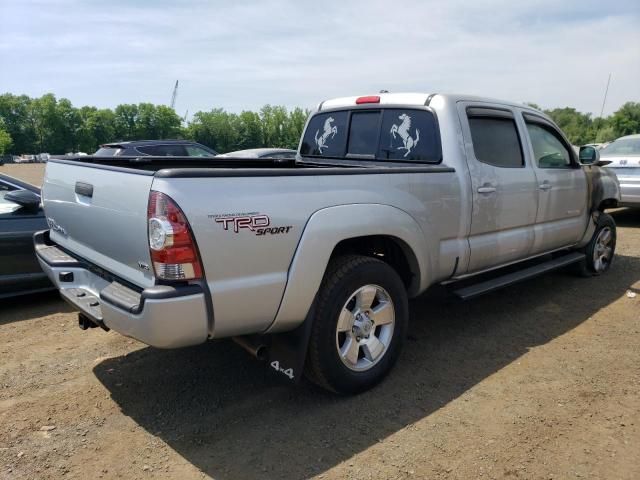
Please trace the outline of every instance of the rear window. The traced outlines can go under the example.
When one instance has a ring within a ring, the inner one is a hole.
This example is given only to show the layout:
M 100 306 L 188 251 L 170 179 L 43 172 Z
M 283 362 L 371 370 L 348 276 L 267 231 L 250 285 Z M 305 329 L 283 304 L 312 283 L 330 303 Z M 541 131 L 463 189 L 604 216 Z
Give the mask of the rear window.
M 310 120 L 302 142 L 300 153 L 305 156 L 339 157 L 346 158 L 367 158 L 381 160 L 429 162 L 436 163 L 440 161 L 441 155 L 438 127 L 434 115 L 428 111 L 413 109 L 378 109 L 373 110 L 335 111 L 316 115 Z
M 380 111 L 364 111 L 362 112 L 354 112 L 351 116 L 351 126 L 349 134 L 348 150 L 347 151 L 348 155 L 365 155 L 373 157 L 376 153 L 378 142 L 378 131 Z
M 314 116 L 309 123 L 302 143 L 301 150 L 301 155 L 332 157 L 339 157 L 344 156 L 347 136 L 347 128 L 348 112 L 332 112 Z
M 154 156 L 187 156 L 187 153 L 183 145 L 155 145 L 153 146 L 145 146 L 137 147 L 136 150 L 147 155 Z
M 378 158 L 389 160 L 407 160 L 412 161 L 439 162 L 441 157 L 438 127 L 434 116 L 431 112 L 417 110 L 385 109 L 382 122 Z
M 95 156 L 115 156 L 119 155 L 122 149 L 118 148 L 106 147 L 101 147 L 96 151 Z
M 609 155 L 613 156 L 640 155 L 640 137 L 635 138 L 622 138 L 617 140 L 601 149 L 600 152 L 601 156 Z

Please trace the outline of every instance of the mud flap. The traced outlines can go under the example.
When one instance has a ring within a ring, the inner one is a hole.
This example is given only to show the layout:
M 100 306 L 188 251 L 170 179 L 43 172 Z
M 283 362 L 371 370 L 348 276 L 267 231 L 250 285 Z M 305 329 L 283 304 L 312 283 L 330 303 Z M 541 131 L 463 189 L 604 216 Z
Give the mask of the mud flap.
M 301 325 L 292 331 L 281 333 L 271 335 L 268 353 L 268 366 L 270 371 L 280 377 L 298 383 L 304 375 L 304 368 L 313 321 L 315 310 L 315 300 L 305 319 Z

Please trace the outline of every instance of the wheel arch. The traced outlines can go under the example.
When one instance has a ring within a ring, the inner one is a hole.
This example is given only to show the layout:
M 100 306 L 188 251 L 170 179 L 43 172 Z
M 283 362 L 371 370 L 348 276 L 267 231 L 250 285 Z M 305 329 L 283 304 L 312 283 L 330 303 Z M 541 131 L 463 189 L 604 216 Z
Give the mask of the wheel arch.
M 367 235 L 365 236 L 353 237 L 342 240 L 336 244 L 331 254 L 329 261 L 340 256 L 353 254 L 373 257 L 383 261 L 392 267 L 398 274 L 402 280 L 408 293 L 419 289 L 420 275 L 420 267 L 415 254 L 410 246 L 403 240 L 395 236 L 389 235 Z
M 431 265 L 426 237 L 416 220 L 403 210 L 384 204 L 353 204 L 326 208 L 315 212 L 307 223 L 289 268 L 286 287 L 275 319 L 268 329 L 267 333 L 283 332 L 293 329 L 303 321 L 314 299 L 330 260 L 341 254 L 359 254 L 373 256 L 389 263 L 399 274 L 405 284 L 409 296 L 414 296 L 426 288 L 430 281 Z

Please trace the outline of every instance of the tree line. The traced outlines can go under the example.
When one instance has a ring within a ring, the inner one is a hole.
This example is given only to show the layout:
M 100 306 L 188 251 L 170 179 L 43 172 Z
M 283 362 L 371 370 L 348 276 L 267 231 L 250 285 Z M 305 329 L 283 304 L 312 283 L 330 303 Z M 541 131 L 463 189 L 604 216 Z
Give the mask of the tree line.
M 7 93 L 0 96 L 0 154 L 46 153 L 61 154 L 81 151 L 93 154 L 102 143 L 128 140 L 181 138 L 194 140 L 222 153 L 235 150 L 263 147 L 296 148 L 309 112 L 298 107 L 288 111 L 285 107 L 266 105 L 258 111 L 244 111 L 238 114 L 228 112 L 220 108 L 197 112 L 187 123 L 168 106 L 146 103 L 118 105 L 115 109 L 100 109 L 91 106 L 75 107 L 67 98 L 58 99 L 50 93 L 37 98 Z M 544 110 L 559 126 L 574 145 L 610 141 L 621 136 L 640 132 L 640 103 L 628 102 L 607 118 L 594 118 L 588 113 L 582 113 L 571 107 Z
M 309 112 L 300 108 L 289 110 L 281 106 L 264 105 L 258 112 L 244 111 L 238 114 L 219 109 L 195 113 L 189 122 L 185 122 L 169 106 L 146 103 L 118 105 L 115 109 L 100 109 L 90 106 L 74 107 L 68 99 L 58 99 L 51 93 L 38 98 L 6 93 L 0 96 L 0 154 L 28 154 L 46 152 L 52 154 L 62 154 L 70 152 L 95 152 L 101 144 L 117 141 L 148 139 L 190 139 L 208 146 L 221 153 L 241 149 L 265 147 L 297 148 L 299 139 Z

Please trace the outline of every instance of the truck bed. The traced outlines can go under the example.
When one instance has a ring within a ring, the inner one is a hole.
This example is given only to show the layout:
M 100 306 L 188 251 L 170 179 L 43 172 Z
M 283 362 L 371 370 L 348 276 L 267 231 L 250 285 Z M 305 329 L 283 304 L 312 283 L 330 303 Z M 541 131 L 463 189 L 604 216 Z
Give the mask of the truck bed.
M 135 173 L 167 178 L 238 176 L 279 176 L 395 173 L 453 172 L 454 169 L 446 166 L 427 163 L 405 162 L 390 162 L 334 159 L 313 160 L 261 159 L 226 157 L 201 159 L 192 157 L 156 157 L 152 156 L 136 157 L 119 157 L 74 156 L 49 161 L 59 163 L 82 164 L 86 167 L 100 168 L 110 170 L 123 170 Z

